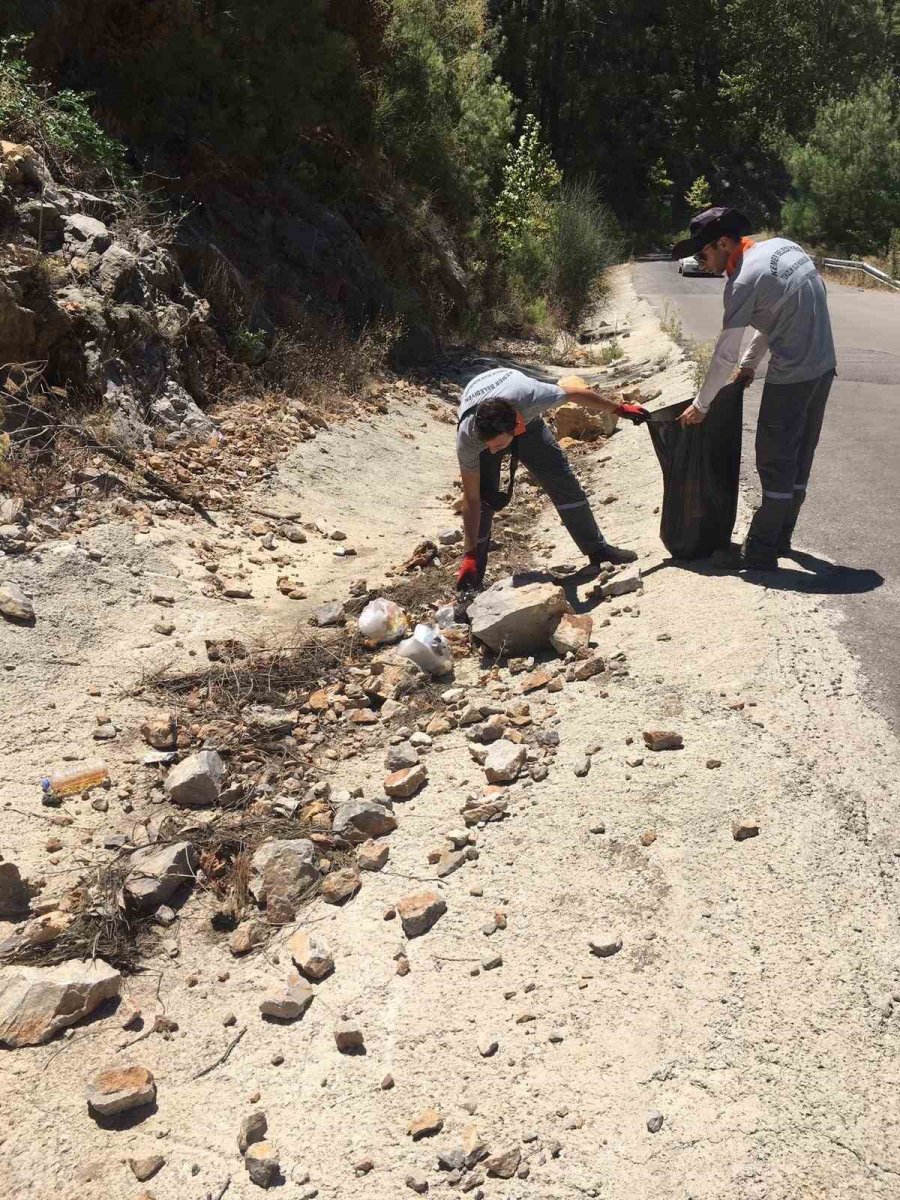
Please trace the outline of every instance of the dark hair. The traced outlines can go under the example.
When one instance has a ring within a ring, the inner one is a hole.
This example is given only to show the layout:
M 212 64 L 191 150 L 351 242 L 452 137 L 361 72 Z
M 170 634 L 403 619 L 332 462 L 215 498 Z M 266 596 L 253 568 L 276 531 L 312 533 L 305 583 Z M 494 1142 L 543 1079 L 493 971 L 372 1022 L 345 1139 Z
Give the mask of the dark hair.
M 511 434 L 515 431 L 517 412 L 512 403 L 503 399 L 491 399 L 481 402 L 476 411 L 474 423 L 474 429 L 477 436 L 481 441 L 485 442 L 501 434 Z

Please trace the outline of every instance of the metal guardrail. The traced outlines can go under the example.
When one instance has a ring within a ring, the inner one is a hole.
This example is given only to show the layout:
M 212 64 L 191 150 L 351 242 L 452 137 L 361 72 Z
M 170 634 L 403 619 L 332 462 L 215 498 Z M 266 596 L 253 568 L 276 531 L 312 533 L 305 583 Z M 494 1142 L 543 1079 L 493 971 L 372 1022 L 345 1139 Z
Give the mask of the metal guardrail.
M 896 280 L 886 273 L 862 260 L 842 260 L 822 258 L 816 260 L 819 265 L 838 270 L 857 270 L 900 292 L 900 280 Z

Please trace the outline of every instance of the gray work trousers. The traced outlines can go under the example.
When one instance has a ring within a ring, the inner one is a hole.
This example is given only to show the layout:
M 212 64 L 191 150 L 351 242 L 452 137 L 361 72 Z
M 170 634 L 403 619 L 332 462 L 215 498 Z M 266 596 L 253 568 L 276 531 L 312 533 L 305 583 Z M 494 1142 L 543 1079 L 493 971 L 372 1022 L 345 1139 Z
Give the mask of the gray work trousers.
M 519 459 L 547 494 L 556 508 L 562 522 L 581 552 L 587 556 L 601 549 L 605 544 L 584 491 L 574 474 L 567 458 L 547 425 L 540 417 L 527 424 L 525 433 L 516 438 Z M 480 454 L 480 473 L 482 501 L 476 553 L 479 579 L 483 577 L 486 568 L 494 511 L 488 500 L 499 491 L 502 454 L 495 455 L 486 450 Z
M 778 385 L 766 383 L 763 390 L 756 437 L 756 461 L 762 489 L 762 501 L 753 518 L 747 538 L 747 552 L 767 556 L 787 551 L 805 497 L 812 465 L 822 426 L 825 409 L 835 372 L 831 369 L 818 378 L 798 383 Z

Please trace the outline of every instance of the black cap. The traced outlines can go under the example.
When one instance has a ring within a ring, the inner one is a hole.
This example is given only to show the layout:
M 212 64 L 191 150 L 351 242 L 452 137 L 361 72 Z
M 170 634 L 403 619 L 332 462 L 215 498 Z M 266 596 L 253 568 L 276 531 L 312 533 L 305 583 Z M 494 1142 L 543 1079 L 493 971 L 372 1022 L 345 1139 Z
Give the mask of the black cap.
M 723 236 L 742 237 L 750 232 L 751 226 L 747 218 L 736 209 L 727 207 L 714 207 L 700 213 L 691 220 L 689 228 L 691 237 L 676 244 L 671 250 L 671 257 L 674 261 L 697 253 L 705 246 Z

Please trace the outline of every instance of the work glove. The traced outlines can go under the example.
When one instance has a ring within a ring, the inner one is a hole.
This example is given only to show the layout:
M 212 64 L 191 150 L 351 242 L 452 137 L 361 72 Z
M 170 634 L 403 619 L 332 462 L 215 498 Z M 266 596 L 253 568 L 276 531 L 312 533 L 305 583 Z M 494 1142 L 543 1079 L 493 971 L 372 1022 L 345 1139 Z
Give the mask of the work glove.
M 456 581 L 456 585 L 458 589 L 462 590 L 474 588 L 478 585 L 478 568 L 475 552 L 467 552 L 463 556 L 457 576 Z
M 649 415 L 645 408 L 638 404 L 624 403 L 618 405 L 616 411 L 619 416 L 632 422 L 637 425 L 645 422 L 649 419 Z

